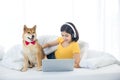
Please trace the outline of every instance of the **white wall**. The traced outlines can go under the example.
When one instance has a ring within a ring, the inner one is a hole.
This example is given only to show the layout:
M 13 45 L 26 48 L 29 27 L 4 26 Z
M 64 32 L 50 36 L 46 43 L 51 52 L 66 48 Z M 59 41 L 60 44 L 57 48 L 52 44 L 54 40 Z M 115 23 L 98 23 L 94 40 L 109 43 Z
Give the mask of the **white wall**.
M 17 44 L 22 44 L 22 38 L 23 26 L 25 23 L 28 27 L 32 27 L 33 25 L 37 25 L 37 34 L 38 36 L 45 35 L 60 35 L 60 28 L 62 24 L 68 21 L 69 21 L 73 22 L 76 26 L 78 30 L 80 35 L 80 39 L 89 43 L 89 48 L 92 49 L 109 52 L 115 53 L 114 52 L 118 53 L 120 52 L 119 47 L 120 47 L 119 44 L 120 37 L 118 37 L 119 35 L 119 30 L 118 26 L 120 25 L 119 22 L 119 3 L 118 5 L 119 0 L 0 0 L 0 45 L 2 45 L 4 46 L 6 50 Z M 117 50 L 111 50 L 112 48 Z M 114 32 L 114 34 L 111 33 Z
M 8 48 L 13 45 L 17 43 L 22 43 L 20 42 L 22 37 L 22 35 L 21 37 L 23 22 L 24 24 L 23 19 L 23 6 L 22 8 L 23 3 L 22 0 L 0 0 L 0 45 L 4 46 L 6 50 L 6 48 Z
M 0 19 L 1 23 L 0 24 L 0 32 L 1 40 L 0 45 L 2 45 L 6 48 L 4 49 L 8 49 L 13 46 L 17 44 L 21 44 L 22 42 L 22 34 L 23 26 L 25 23 L 28 27 L 32 27 L 33 25 L 37 25 L 37 34 L 38 36 L 43 35 L 50 35 L 48 34 L 55 35 L 60 35 L 60 28 L 63 23 L 67 21 L 71 21 L 73 19 L 72 15 L 72 11 L 73 12 L 71 8 L 72 8 L 72 0 L 0 0 L 0 11 L 1 9 Z

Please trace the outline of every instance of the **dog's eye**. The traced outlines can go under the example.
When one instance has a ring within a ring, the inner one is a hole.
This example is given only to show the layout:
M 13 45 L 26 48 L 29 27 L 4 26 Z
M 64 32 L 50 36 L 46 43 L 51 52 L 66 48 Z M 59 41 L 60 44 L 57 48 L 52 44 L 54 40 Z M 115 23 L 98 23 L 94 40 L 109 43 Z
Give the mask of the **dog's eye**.
M 33 33 L 35 33 L 34 31 Z
M 30 34 L 30 32 L 27 33 Z

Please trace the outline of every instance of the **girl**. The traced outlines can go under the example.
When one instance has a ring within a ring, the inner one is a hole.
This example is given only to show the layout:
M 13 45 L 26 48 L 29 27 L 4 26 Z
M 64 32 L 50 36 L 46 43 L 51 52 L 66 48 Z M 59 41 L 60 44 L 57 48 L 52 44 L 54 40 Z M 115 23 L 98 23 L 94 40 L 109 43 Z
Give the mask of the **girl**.
M 53 46 L 58 45 L 57 50 L 49 55 L 47 55 L 47 58 L 50 59 L 56 59 L 54 58 L 59 59 L 74 59 L 75 60 L 74 65 L 75 68 L 79 68 L 80 66 L 79 67 L 80 57 L 80 50 L 78 42 L 77 42 L 79 38 L 79 35 L 77 29 L 76 29 L 74 24 L 70 22 L 66 22 L 66 23 L 62 25 L 60 31 L 61 29 L 61 36 L 63 37 L 58 37 L 58 39 L 54 41 L 47 43 L 42 46 L 44 48 L 42 49 Z

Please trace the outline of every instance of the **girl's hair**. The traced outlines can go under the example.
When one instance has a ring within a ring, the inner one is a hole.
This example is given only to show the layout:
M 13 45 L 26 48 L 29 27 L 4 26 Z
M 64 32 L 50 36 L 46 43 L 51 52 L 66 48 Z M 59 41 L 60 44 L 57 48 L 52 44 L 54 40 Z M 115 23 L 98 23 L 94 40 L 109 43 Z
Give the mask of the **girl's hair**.
M 76 41 L 75 42 L 79 40 L 79 34 L 74 24 L 70 22 L 66 22 L 66 23 L 62 25 L 60 31 L 61 29 L 61 32 L 65 31 L 66 32 L 70 34 L 71 34 L 72 40 L 72 41 Z

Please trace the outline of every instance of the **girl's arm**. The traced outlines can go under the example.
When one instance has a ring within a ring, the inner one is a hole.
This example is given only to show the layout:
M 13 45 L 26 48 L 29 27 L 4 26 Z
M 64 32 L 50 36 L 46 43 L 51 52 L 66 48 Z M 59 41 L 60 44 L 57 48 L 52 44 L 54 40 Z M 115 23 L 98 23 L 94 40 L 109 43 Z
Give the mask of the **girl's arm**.
M 80 64 L 79 66 L 80 60 L 80 53 L 76 53 L 75 55 L 74 53 L 74 61 L 75 59 L 74 66 L 76 68 L 80 68 Z
M 56 40 L 51 42 L 50 42 L 43 45 L 42 46 L 43 49 L 49 47 L 58 45 L 58 41 Z

